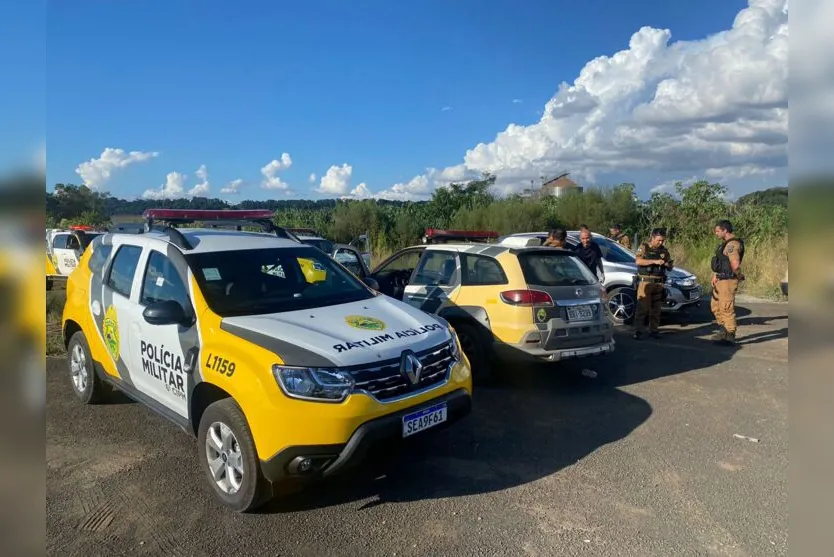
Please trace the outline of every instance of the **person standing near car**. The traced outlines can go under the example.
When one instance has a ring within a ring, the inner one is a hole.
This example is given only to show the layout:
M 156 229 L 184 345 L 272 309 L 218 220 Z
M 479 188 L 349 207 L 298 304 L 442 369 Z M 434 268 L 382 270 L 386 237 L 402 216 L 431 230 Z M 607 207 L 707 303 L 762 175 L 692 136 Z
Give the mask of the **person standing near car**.
M 557 247 L 565 249 L 567 248 L 567 243 L 566 241 L 567 235 L 565 230 L 561 228 L 557 228 L 550 231 L 548 238 L 544 241 L 543 245 L 549 247 Z
M 579 258 L 599 279 L 601 283 L 605 283 L 605 277 L 603 265 L 603 257 L 601 249 L 598 244 L 592 242 L 592 235 L 590 229 L 585 225 L 580 225 L 580 243 L 572 248 Z
M 712 269 L 713 273 L 712 284 L 711 310 L 720 328 L 718 332 L 710 339 L 715 342 L 728 343 L 735 343 L 737 325 L 735 315 L 735 297 L 740 281 L 745 280 L 741 270 L 741 265 L 744 255 L 744 241 L 733 234 L 733 226 L 729 220 L 719 220 L 714 229 L 715 235 L 721 240 L 712 259 Z
M 619 224 L 613 224 L 609 229 L 609 239 L 613 240 L 626 248 L 626 249 L 631 250 L 632 246 L 629 236 L 622 232 Z
M 662 303 L 664 298 L 666 275 L 668 271 L 672 269 L 673 263 L 670 253 L 664 245 L 665 239 L 664 229 L 654 228 L 648 242 L 640 244 L 636 252 L 636 262 L 638 266 L 638 278 L 637 307 L 634 323 L 634 338 L 639 339 L 643 336 L 645 329 L 645 319 L 648 314 L 650 334 L 653 337 L 660 337 L 659 331 Z

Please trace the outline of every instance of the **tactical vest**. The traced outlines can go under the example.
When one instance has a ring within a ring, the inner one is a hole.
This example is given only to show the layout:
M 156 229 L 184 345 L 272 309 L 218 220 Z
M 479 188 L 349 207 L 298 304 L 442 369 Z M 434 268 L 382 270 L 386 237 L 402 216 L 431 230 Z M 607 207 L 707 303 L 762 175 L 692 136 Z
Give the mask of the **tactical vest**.
M 712 259 L 711 267 L 713 272 L 716 273 L 719 279 L 727 279 L 735 277 L 731 265 L 729 256 L 724 254 L 724 250 L 729 242 L 733 241 L 737 241 L 739 245 L 738 248 L 739 262 L 743 261 L 745 248 L 743 239 L 735 237 L 721 243 L 718 247 L 715 254 Z
M 642 276 L 648 276 L 660 278 L 665 278 L 667 270 L 665 266 L 657 265 L 646 265 L 642 266 L 638 266 L 638 274 Z M 665 254 L 665 260 L 668 261 L 669 257 L 668 251 L 663 247 L 655 248 L 651 248 L 649 244 L 644 244 L 644 250 L 642 258 L 650 260 L 661 259 L 661 254 Z

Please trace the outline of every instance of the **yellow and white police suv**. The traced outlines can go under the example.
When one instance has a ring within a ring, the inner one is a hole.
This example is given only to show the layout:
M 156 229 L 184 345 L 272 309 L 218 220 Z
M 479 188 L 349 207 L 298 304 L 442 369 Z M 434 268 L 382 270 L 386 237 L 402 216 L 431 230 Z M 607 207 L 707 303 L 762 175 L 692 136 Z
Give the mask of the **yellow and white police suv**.
M 371 446 L 449 424 L 470 413 L 472 385 L 469 362 L 461 352 L 456 334 L 445 321 L 373 290 L 321 251 L 305 245 L 272 224 L 270 211 L 146 211 L 146 225 L 135 232 L 109 233 L 94 239 L 68 281 L 63 327 L 73 391 L 85 404 L 100 401 L 114 386 L 196 436 L 201 464 L 219 501 L 238 512 L 252 510 L 270 499 L 284 483 L 302 483 L 334 474 L 360 462 Z M 267 233 L 217 229 L 177 228 L 171 225 L 212 220 L 263 224 Z M 313 275 L 303 270 L 311 261 L 319 271 Z

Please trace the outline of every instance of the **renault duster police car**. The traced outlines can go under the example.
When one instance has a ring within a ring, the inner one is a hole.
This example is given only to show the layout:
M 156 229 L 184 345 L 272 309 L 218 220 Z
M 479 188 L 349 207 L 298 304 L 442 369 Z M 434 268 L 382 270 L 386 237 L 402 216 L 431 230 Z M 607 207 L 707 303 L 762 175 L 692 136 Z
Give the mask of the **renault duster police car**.
M 257 508 L 271 498 L 279 485 L 329 476 L 357 463 L 372 444 L 404 438 L 455 421 L 470 412 L 472 383 L 469 364 L 449 323 L 377 292 L 320 250 L 303 244 L 272 224 L 269 211 L 199 211 L 147 210 L 145 227 L 136 233 L 108 233 L 93 240 L 68 281 L 63 325 L 72 389 L 84 404 L 100 401 L 114 386 L 196 436 L 201 465 L 218 500 L 239 513 Z M 177 227 L 171 224 L 235 218 L 263 224 L 266 233 Z M 320 272 L 313 278 L 303 270 L 302 261 L 312 261 Z

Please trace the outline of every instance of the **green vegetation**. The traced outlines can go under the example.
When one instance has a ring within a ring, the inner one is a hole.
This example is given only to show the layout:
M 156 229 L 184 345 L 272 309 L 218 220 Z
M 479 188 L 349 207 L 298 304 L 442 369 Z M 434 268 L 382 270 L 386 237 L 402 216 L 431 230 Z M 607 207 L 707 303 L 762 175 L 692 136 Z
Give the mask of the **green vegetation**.
M 558 226 L 572 230 L 585 223 L 593 230 L 606 234 L 611 223 L 619 223 L 627 234 L 644 238 L 654 226 L 668 229 L 668 244 L 678 264 L 694 272 L 708 284 L 710 275 L 709 263 L 717 243 L 712 230 L 717 219 L 728 218 L 735 224 L 737 234 L 746 240 L 747 250 L 744 266 L 746 279 L 742 290 L 751 295 L 779 297 L 779 284 L 786 267 L 788 218 L 787 205 L 778 200 L 788 195 L 785 187 L 751 194 L 734 203 L 725 200 L 726 187 L 702 181 L 689 184 L 677 183 L 674 194 L 655 193 L 647 200 L 638 200 L 632 183 L 608 188 L 592 188 L 558 198 L 530 199 L 514 196 L 499 198 L 491 192 L 495 177 L 485 175 L 483 179 L 438 189 L 427 202 L 398 202 L 367 200 L 344 201 L 340 200 L 244 201 L 233 208 L 266 208 L 276 211 L 275 223 L 287 227 L 310 227 L 337 241 L 346 242 L 365 232 L 370 234 L 375 262 L 402 247 L 416 243 L 427 227 L 462 229 L 494 230 L 501 234 L 545 230 Z M 111 219 L 121 221 L 134 218 L 148 207 L 224 209 L 233 207 L 222 200 L 201 198 L 154 201 L 126 201 L 93 192 L 82 186 L 58 184 L 55 194 L 47 194 L 47 225 L 62 226 L 77 224 L 107 225 Z

